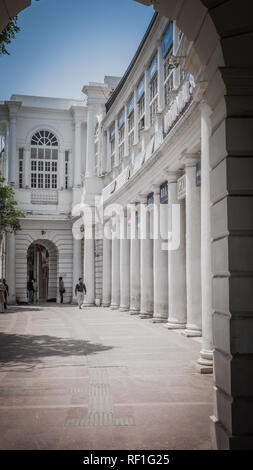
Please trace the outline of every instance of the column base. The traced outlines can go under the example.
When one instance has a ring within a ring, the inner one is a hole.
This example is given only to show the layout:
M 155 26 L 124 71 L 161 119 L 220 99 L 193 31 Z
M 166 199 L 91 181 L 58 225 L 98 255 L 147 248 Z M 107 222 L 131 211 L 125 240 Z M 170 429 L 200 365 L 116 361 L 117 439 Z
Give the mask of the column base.
M 197 367 L 200 373 L 205 374 L 209 373 L 213 373 L 213 352 L 208 350 L 201 350 L 200 353 L 200 357 L 197 362 Z
M 168 318 L 156 316 L 153 316 L 152 321 L 154 323 L 167 323 L 168 319 Z
M 121 311 L 119 312 L 125 312 L 129 311 L 129 307 L 127 306 L 120 306 L 119 310 Z
M 151 319 L 153 317 L 153 313 L 148 313 L 142 312 L 139 314 L 139 318 L 142 319 Z
M 107 308 L 110 307 L 111 303 L 110 305 L 110 302 L 102 302 L 102 306 L 103 308 Z
M 111 310 L 119 310 L 119 305 L 113 304 L 111 304 L 110 307 Z
M 181 336 L 182 335 L 186 337 L 200 337 L 202 336 L 202 332 L 201 330 L 197 330 L 191 329 L 186 328 L 185 330 L 181 332 Z
M 132 315 L 140 315 L 140 310 L 132 308 L 134 309 L 131 309 L 130 307 L 129 314 Z
M 87 302 L 88 303 L 84 302 L 82 305 L 85 307 L 95 307 L 95 303 Z
M 185 323 L 179 324 L 181 323 L 177 323 L 169 322 L 165 324 L 164 327 L 168 329 L 184 329 L 186 328 L 186 324 Z

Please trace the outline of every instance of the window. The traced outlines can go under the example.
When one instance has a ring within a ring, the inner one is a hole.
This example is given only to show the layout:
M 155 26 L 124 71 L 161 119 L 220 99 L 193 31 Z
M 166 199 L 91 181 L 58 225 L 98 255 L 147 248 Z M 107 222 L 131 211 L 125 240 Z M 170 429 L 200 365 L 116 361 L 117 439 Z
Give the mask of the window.
M 128 144 L 129 152 L 131 152 L 132 147 L 134 143 L 134 111 L 132 111 L 132 112 L 128 118 Z
M 119 160 L 123 160 L 122 159 L 124 156 L 124 148 L 125 130 L 125 124 L 123 124 L 119 130 Z
M 57 189 L 58 154 L 58 142 L 56 137 L 50 131 L 44 130 L 35 133 L 31 140 L 31 187 L 39 189 Z
M 68 189 L 69 181 L 69 155 L 69 151 L 65 151 L 65 189 Z
M 151 125 L 154 123 L 154 119 L 158 109 L 158 82 L 157 73 L 153 78 L 149 85 L 150 87 L 150 121 Z
M 19 148 L 19 188 L 22 188 L 23 186 L 23 164 L 24 150 L 23 148 Z
M 140 136 L 140 132 L 145 126 L 145 95 L 143 95 L 138 104 L 138 128 L 139 138 Z
M 172 97 L 171 93 L 173 89 L 173 69 L 172 69 L 170 64 L 170 60 L 172 53 L 172 49 L 170 49 L 164 60 L 164 89 L 165 105 L 167 106 L 171 101 Z
M 153 59 L 149 68 L 149 82 L 150 102 L 149 104 L 150 108 L 150 124 L 152 125 L 154 122 L 155 116 L 157 112 L 158 108 L 158 85 L 157 64 L 157 57 L 156 55 Z

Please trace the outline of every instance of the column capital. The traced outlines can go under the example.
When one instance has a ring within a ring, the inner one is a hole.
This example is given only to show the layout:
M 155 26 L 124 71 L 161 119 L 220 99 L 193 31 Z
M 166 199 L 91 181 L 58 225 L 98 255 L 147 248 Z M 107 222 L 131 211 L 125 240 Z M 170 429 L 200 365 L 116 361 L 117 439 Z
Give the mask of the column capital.
M 139 193 L 136 197 L 136 201 L 139 203 L 143 204 L 147 204 L 147 197 L 149 193 Z
M 17 113 L 20 108 L 21 108 L 22 104 L 22 102 L 20 101 L 5 101 L 5 103 L 8 107 L 9 112 L 9 116 L 10 120 L 16 119 Z
M 154 184 L 151 186 L 152 192 L 156 195 L 158 195 L 159 194 L 160 196 L 160 184 Z
M 202 101 L 203 99 L 203 97 L 208 87 L 208 82 L 206 81 L 200 81 L 196 83 L 193 93 L 193 101 L 198 103 Z
M 199 105 L 199 108 L 201 112 L 201 114 L 207 116 L 209 118 L 211 116 L 213 112 L 211 108 L 205 101 L 206 100 L 202 100 Z
M 201 157 L 200 151 L 199 153 L 191 153 L 183 152 L 180 157 L 180 161 L 185 165 L 183 166 L 189 167 L 196 166 L 196 164 L 200 161 Z
M 177 182 L 178 179 L 181 175 L 181 171 L 176 170 L 174 171 L 169 171 L 169 170 L 164 172 L 164 176 L 166 177 L 168 183 L 173 183 Z

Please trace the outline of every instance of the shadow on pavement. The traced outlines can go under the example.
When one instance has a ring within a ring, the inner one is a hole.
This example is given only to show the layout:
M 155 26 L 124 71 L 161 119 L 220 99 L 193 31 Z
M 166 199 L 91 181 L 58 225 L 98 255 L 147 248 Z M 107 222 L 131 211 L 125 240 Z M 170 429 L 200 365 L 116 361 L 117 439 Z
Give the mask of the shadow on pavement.
M 71 356 L 83 356 L 95 354 L 104 351 L 112 349 L 112 347 L 90 342 L 91 341 L 62 338 L 47 335 L 39 336 L 0 333 L 0 366 L 9 365 L 16 365 L 19 363 L 27 363 L 35 365 L 40 362 L 40 358 L 54 356 L 66 357 Z

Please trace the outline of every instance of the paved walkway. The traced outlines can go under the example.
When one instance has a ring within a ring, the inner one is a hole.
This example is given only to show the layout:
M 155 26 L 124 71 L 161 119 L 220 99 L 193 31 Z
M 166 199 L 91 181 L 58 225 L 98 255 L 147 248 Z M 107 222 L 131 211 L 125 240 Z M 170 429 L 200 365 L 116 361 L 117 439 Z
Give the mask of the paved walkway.
M 162 450 L 179 449 L 210 449 L 209 417 L 212 413 L 212 377 L 199 375 L 190 362 L 199 357 L 200 343 L 195 339 L 182 337 L 178 332 L 165 330 L 163 325 L 108 309 L 94 308 L 81 311 L 72 306 L 58 306 L 52 305 L 9 307 L 8 313 L 0 314 L 0 449 L 138 449 Z

